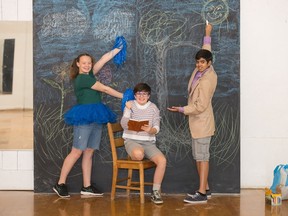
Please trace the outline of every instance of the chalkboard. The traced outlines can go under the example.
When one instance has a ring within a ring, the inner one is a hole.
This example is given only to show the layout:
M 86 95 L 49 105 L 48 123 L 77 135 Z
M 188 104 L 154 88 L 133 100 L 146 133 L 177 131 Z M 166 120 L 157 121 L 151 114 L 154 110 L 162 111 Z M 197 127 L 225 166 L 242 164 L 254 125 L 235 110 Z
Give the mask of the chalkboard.
M 183 193 L 198 189 L 198 179 L 195 162 L 192 158 L 191 140 L 187 117 L 180 114 L 169 113 L 166 108 L 171 105 L 187 105 L 187 84 L 195 65 L 194 54 L 201 48 L 206 19 L 213 24 L 212 45 L 215 69 L 218 75 L 218 83 L 213 103 L 216 121 L 216 133 L 212 139 L 209 181 L 212 192 L 223 193 L 240 193 L 240 48 L 239 44 L 240 0 L 195 0 L 191 1 L 167 0 L 163 1 L 141 0 L 106 1 L 98 0 L 34 0 L 33 5 L 34 39 L 34 157 L 35 173 L 34 192 L 52 192 L 52 188 L 59 176 L 63 160 L 71 150 L 72 140 L 72 129 L 63 122 L 63 113 L 76 103 L 69 77 L 69 67 L 73 59 L 81 53 L 88 52 L 97 59 L 112 48 L 116 37 L 122 35 L 127 39 L 127 60 L 123 66 L 117 68 L 111 60 L 101 71 L 98 78 L 104 83 L 120 91 L 133 87 L 138 82 L 147 82 L 152 88 L 151 99 L 161 110 L 161 130 L 157 138 L 157 144 L 166 156 L 168 161 L 166 173 L 161 190 L 166 193 Z M 102 191 L 109 192 L 111 188 L 112 161 L 106 127 L 104 128 L 100 150 L 94 153 L 92 180 Z M 82 185 L 81 160 L 79 160 L 68 177 L 67 182 L 70 192 L 79 192 Z M 103 94 L 103 101 L 119 114 L 117 119 L 121 118 L 121 101 Z M 153 171 L 149 171 L 146 178 L 153 178 Z

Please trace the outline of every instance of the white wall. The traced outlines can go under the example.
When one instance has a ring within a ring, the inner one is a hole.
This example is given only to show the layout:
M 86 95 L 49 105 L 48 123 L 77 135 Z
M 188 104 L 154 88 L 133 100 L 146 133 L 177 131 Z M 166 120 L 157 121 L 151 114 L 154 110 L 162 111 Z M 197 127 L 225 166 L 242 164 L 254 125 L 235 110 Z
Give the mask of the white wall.
M 1 151 L 0 149 L 0 190 L 34 190 L 34 178 L 33 157 L 33 150 L 25 150 Z
M 29 109 L 33 109 L 33 50 L 33 45 L 32 38 L 33 40 L 32 29 L 32 21 L 0 21 L 0 40 L 9 39 L 15 39 L 14 63 L 13 72 L 13 87 L 12 94 L 0 94 L 0 110 L 7 109 L 22 109 L 24 108 Z
M 282 163 L 288 163 L 288 71 L 286 64 L 288 57 L 287 51 L 288 49 L 288 0 L 241 0 L 241 48 L 241 152 L 241 188 L 252 188 L 268 187 L 272 184 L 273 176 L 273 170 L 276 165 Z M 1 20 L 32 20 L 31 10 L 32 6 L 27 8 L 25 4 L 32 5 L 32 0 L 0 0 L 0 16 Z M 15 4 L 17 4 L 18 11 L 12 13 Z
M 33 14 L 32 9 L 33 5 L 33 1 L 31 0 L 0 0 L 0 21 L 32 21 Z M 48 1 L 50 0 L 46 0 Z
M 11 21 L 10 23 L 17 21 L 21 21 L 19 26 L 16 32 L 13 28 L 14 24 L 9 27 L 13 29 L 13 34 L 11 31 L 11 38 L 15 38 L 14 74 L 13 85 L 13 95 L 0 95 L 0 110 L 7 109 L 33 109 L 33 57 L 32 26 L 32 22 L 31 24 L 33 14 L 32 11 L 32 0 L 0 0 L 0 21 Z M 6 36 L 10 35 L 6 32 L 8 28 L 1 25 L 0 38 Z M 24 49 L 27 52 L 23 52 Z
M 241 95 L 241 187 L 263 187 L 271 185 L 273 178 L 273 170 L 277 164 L 283 163 L 288 164 L 288 76 L 287 62 L 288 56 L 287 52 L 288 48 L 288 0 L 242 0 L 241 3 Z

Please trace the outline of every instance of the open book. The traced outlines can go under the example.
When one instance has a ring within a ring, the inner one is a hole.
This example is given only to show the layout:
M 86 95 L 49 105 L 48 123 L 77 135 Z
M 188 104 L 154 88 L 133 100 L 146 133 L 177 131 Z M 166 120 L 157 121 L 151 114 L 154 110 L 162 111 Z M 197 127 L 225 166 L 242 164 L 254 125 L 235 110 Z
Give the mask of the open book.
M 142 126 L 150 124 L 149 123 L 149 121 L 147 120 L 143 120 L 137 121 L 139 120 L 130 119 L 128 122 L 128 130 L 131 130 L 139 132 L 140 131 L 144 131 L 141 128 Z

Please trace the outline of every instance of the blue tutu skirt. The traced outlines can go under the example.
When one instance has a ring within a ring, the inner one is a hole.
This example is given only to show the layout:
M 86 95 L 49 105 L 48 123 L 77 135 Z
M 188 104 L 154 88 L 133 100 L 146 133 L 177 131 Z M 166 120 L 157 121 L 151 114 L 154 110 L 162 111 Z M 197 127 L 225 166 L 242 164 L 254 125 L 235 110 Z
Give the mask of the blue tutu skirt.
M 103 124 L 105 124 L 109 122 L 114 123 L 116 122 L 117 116 L 110 108 L 102 103 L 99 103 L 95 104 L 90 104 L 76 105 L 74 106 L 64 114 L 64 119 L 66 124 L 71 125 L 82 125 L 94 123 Z

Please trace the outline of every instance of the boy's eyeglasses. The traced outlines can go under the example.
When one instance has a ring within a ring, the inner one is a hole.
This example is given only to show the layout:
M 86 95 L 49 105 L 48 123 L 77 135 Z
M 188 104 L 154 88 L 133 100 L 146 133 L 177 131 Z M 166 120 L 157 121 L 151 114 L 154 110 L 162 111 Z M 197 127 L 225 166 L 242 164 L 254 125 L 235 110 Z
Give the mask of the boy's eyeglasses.
M 136 92 L 136 96 L 148 96 L 150 94 L 147 92 Z

